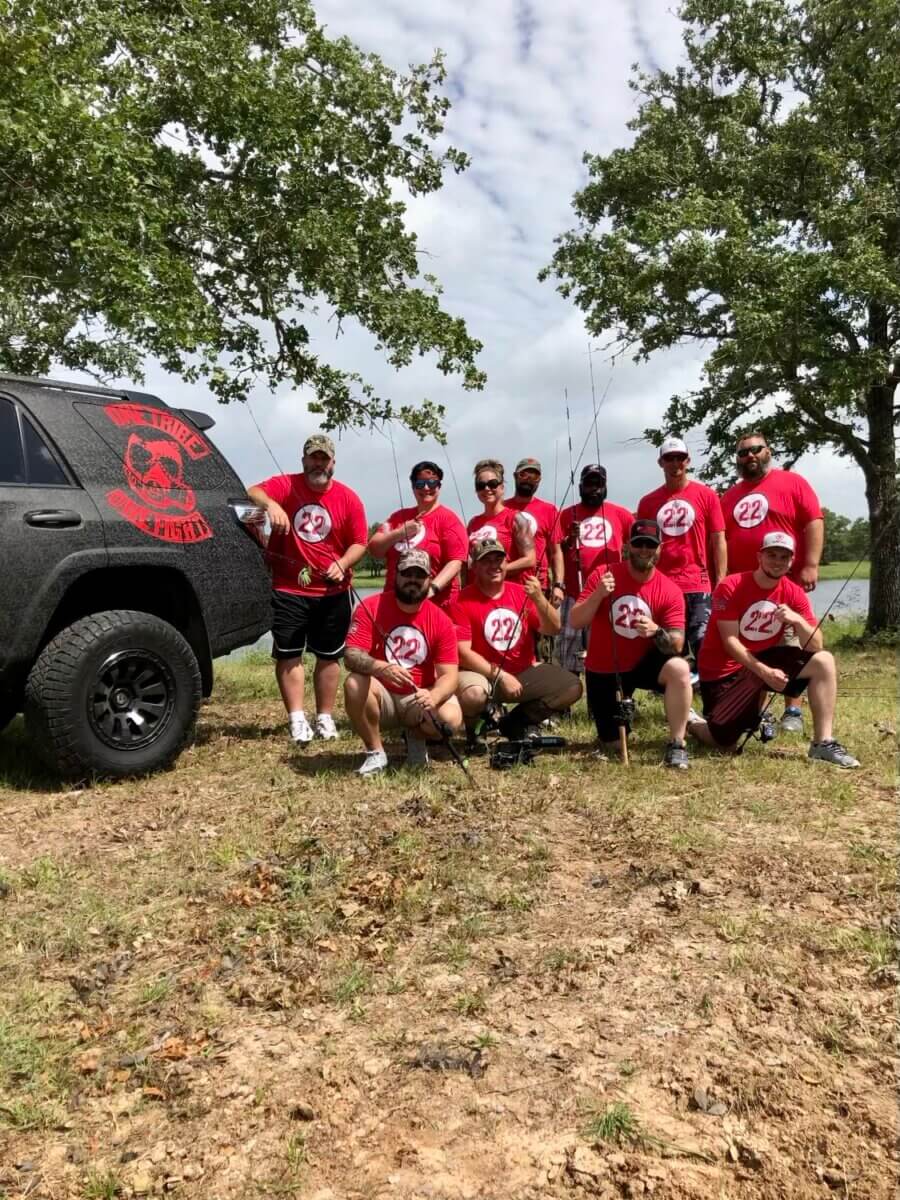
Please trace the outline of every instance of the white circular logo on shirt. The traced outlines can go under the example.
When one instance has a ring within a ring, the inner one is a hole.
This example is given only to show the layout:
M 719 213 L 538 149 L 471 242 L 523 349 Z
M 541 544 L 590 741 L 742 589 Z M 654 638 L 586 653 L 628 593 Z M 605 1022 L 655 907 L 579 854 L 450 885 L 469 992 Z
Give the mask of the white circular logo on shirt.
M 735 505 L 733 513 L 735 522 L 740 526 L 747 529 L 755 527 L 762 523 L 768 514 L 769 506 L 768 498 L 762 493 L 752 493 L 740 499 Z
M 694 508 L 688 501 L 681 499 L 669 499 L 659 510 L 656 518 L 664 534 L 671 537 L 684 536 L 692 527 L 696 519 L 696 512 Z
M 424 634 L 417 627 L 402 625 L 393 628 L 387 635 L 385 646 L 385 653 L 388 661 L 407 669 L 417 666 L 426 660 L 428 647 Z
M 609 521 L 598 515 L 581 521 L 579 527 L 579 535 L 581 544 L 591 548 L 604 548 L 612 537 L 612 527 Z
M 483 526 L 469 534 L 469 543 L 474 546 L 485 540 L 498 540 L 498 532 L 496 527 L 488 524 Z
M 498 651 L 505 652 L 512 648 L 518 641 L 521 634 L 521 625 L 518 614 L 512 610 L 504 607 L 493 609 L 486 617 L 483 624 L 484 636 L 491 647 Z
M 294 515 L 293 526 L 296 534 L 301 540 L 311 543 L 317 543 L 326 539 L 330 533 L 332 528 L 331 514 L 323 506 L 313 503 L 302 506 Z
M 760 641 L 769 639 L 780 634 L 783 624 L 776 616 L 777 605 L 770 600 L 760 600 L 755 602 L 746 609 L 739 622 L 739 631 L 743 638 L 749 641 Z
M 410 539 L 404 539 L 399 541 L 394 544 L 394 549 L 402 553 L 419 545 L 427 537 L 427 531 L 424 525 L 420 525 L 418 532 Z
M 612 621 L 616 633 L 626 638 L 633 639 L 641 635 L 635 627 L 636 620 L 641 616 L 651 617 L 651 611 L 648 604 L 640 597 L 633 595 L 626 595 L 615 598 L 612 605 Z

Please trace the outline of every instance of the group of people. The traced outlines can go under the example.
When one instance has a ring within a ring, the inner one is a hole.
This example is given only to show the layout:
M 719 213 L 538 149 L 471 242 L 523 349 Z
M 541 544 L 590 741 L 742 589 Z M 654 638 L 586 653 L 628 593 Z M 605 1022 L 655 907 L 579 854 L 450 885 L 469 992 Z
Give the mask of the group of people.
M 270 518 L 267 552 L 273 579 L 273 659 L 294 743 L 338 737 L 333 715 L 343 658 L 345 710 L 366 751 L 359 774 L 374 775 L 388 766 L 382 734 L 393 727 L 404 731 L 409 765 L 426 765 L 429 743 L 463 731 L 475 746 L 485 713 L 509 740 L 527 738 L 554 714 L 568 711 L 585 692 L 601 749 L 629 730 L 633 692 L 642 688 L 662 695 L 669 734 L 663 761 L 672 768 L 688 768 L 687 737 L 728 752 L 759 725 L 771 692 L 783 693 L 787 702 L 777 727 L 784 733 L 803 733 L 802 695 L 807 688 L 813 728 L 808 757 L 852 769 L 860 764 L 832 735 L 837 688 L 834 658 L 826 651 L 807 595 L 815 588 L 824 541 L 823 513 L 811 485 L 794 472 L 776 468 L 764 434 L 753 430 L 736 441 L 737 482 L 721 495 L 690 477 L 690 454 L 682 438 L 667 437 L 657 453 L 664 482 L 640 500 L 635 512 L 608 500 L 606 468 L 597 462 L 580 470 L 577 501 L 560 510 L 537 495 L 543 474 L 539 460 L 525 457 L 516 465 L 509 499 L 502 462 L 485 458 L 474 465 L 474 489 L 483 510 L 466 523 L 440 500 L 444 472 L 434 461 L 417 462 L 409 473 L 414 503 L 391 513 L 370 538 L 361 498 L 335 478 L 335 446 L 326 434 L 314 434 L 303 444 L 302 473 L 275 476 L 248 489 Z M 385 589 L 353 606 L 352 571 L 367 552 L 386 561 Z M 315 724 L 305 712 L 303 653 L 314 656 Z M 765 717 L 764 736 L 775 736 L 775 722 Z M 704 716 L 692 707 L 699 688 Z

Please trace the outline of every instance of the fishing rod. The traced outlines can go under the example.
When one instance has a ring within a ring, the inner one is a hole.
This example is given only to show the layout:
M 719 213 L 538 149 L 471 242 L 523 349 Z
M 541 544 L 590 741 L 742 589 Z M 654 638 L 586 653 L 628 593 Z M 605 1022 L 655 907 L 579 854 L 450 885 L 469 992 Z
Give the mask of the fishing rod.
M 815 627 L 800 648 L 803 653 L 819 631 L 831 611 L 835 606 L 846 588 L 852 581 L 863 562 L 872 557 L 875 550 L 900 515 L 900 510 L 885 525 L 881 531 L 856 563 L 848 576 L 817 622 Z M 772 691 L 765 704 L 760 710 L 753 727 L 745 732 L 735 748 L 734 754 L 742 754 L 747 741 L 757 733 L 777 695 L 781 695 L 785 693 Z M 795 669 L 793 674 L 788 674 L 788 682 L 791 682 L 798 677 L 806 664 L 804 663 Z M 768 738 L 760 740 L 772 740 Z

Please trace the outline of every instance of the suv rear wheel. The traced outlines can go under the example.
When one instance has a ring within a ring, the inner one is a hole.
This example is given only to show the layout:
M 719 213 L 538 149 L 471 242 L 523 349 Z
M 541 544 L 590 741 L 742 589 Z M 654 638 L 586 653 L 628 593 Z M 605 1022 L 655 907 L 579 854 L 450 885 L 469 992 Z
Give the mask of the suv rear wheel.
M 136 611 L 106 611 L 80 619 L 62 631 L 43 649 L 29 676 L 26 689 L 25 718 L 28 731 L 52 767 L 63 775 L 121 777 L 145 774 L 165 766 L 175 758 L 193 729 L 201 699 L 201 679 L 197 659 L 184 637 L 168 623 L 152 615 Z

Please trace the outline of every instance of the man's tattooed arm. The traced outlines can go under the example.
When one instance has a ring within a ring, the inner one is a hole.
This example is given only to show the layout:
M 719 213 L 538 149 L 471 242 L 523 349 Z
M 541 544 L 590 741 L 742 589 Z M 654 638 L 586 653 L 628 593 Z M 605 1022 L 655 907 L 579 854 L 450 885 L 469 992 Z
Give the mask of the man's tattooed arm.
M 345 665 L 349 671 L 368 676 L 375 676 L 382 664 L 367 652 L 357 647 L 347 647 L 344 656 Z
M 669 656 L 680 654 L 684 644 L 684 631 L 680 629 L 666 629 L 659 627 L 654 635 L 654 641 L 657 648 L 662 654 Z

